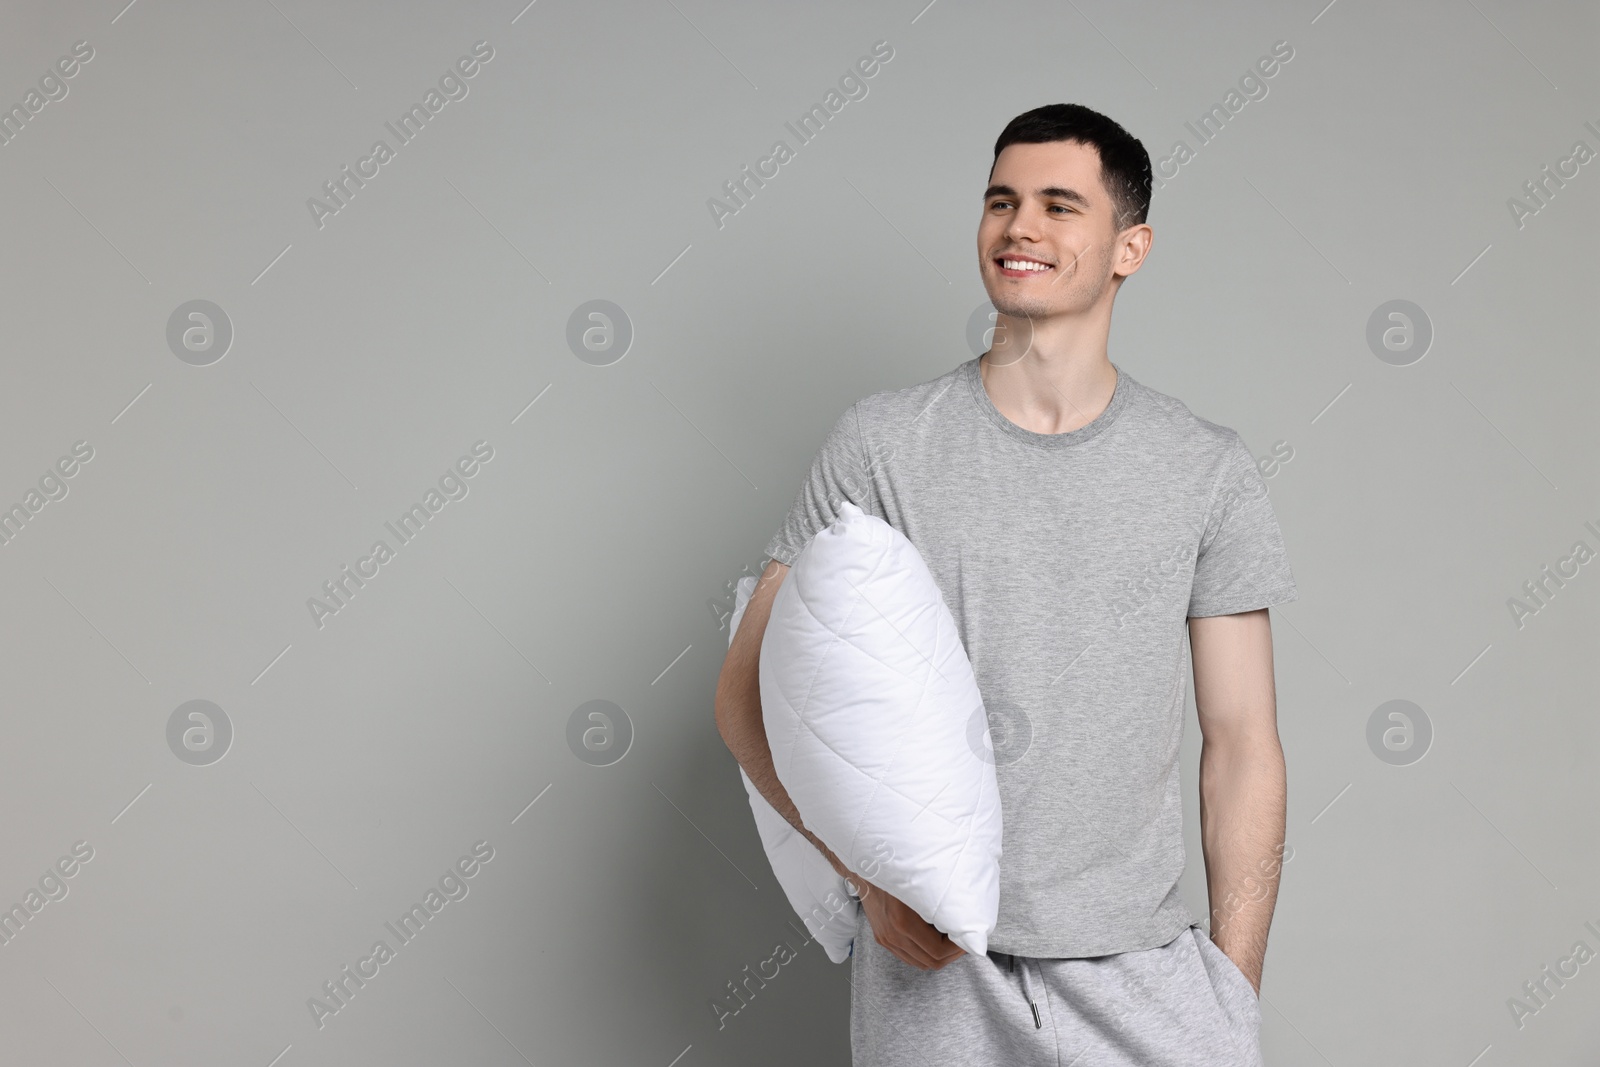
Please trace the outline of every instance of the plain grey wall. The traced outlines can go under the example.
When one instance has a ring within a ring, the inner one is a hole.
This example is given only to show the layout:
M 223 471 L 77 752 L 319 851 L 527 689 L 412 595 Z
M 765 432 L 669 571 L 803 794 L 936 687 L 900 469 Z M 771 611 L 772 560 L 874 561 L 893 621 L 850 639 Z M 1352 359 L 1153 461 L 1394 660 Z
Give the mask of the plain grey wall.
M 1600 512 L 1596 425 L 1597 11 L 1583 3 L 1007 4 L 955 0 L 758 6 L 690 0 L 430 3 L 9 3 L 0 18 L 0 107 L 13 107 L 0 155 L 5 211 L 0 501 L 11 520 L 0 554 L 4 680 L 0 906 L 21 906 L 0 949 L 0 1060 L 21 1064 L 811 1064 L 848 1062 L 848 973 L 798 936 L 711 713 L 735 578 L 756 567 L 828 425 L 857 396 L 926 380 L 971 357 L 967 324 L 984 302 L 973 242 L 993 141 L 1009 117 L 1043 103 L 1074 100 L 1111 114 L 1165 160 L 1151 259 L 1119 296 L 1110 354 L 1139 379 L 1240 432 L 1256 454 L 1293 450 L 1268 482 L 1303 596 L 1274 614 L 1280 723 L 1290 771 L 1290 846 L 1264 977 L 1264 1047 L 1269 1065 L 1596 1063 L 1600 990 L 1600 913 L 1595 704 Z M 807 145 L 786 130 L 881 40 L 894 54 Z M 719 1028 L 711 1002 L 786 939 L 801 955 Z M 388 131 L 480 41 L 491 54 L 408 142 Z M 707 202 L 781 138 L 795 156 L 720 225 Z M 1282 41 L 1294 54 L 1241 105 L 1206 144 L 1189 129 Z M 394 955 L 320 1027 L 307 1002 L 383 939 Z M 307 604 L 382 538 L 394 556 L 320 624 Z M 1199 739 L 1191 714 L 1185 746 L 1190 907 L 1206 910 L 1194 794 Z M 335 214 L 307 206 L 383 138 L 395 150 Z M 408 944 L 387 928 L 442 881 L 454 895 Z M 384 525 L 429 502 L 439 509 L 409 544 Z M 615 704 L 609 743 L 590 701 Z M 593 323 L 598 353 L 567 340 Z

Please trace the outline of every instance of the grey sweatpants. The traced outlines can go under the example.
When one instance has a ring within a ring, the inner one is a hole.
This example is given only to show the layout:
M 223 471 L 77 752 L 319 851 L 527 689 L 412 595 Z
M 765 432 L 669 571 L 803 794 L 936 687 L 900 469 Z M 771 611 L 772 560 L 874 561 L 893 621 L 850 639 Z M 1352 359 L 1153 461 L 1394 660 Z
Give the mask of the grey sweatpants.
M 854 1067 L 1239 1067 L 1263 1067 L 1258 1036 L 1262 1016 L 1256 994 L 1245 976 L 1196 923 L 1165 946 L 1090 958 L 1033 959 L 992 952 L 982 958 L 966 954 L 939 970 L 924 971 L 905 963 L 877 943 L 864 910 L 858 909 L 858 927 L 851 960 L 851 1036 Z

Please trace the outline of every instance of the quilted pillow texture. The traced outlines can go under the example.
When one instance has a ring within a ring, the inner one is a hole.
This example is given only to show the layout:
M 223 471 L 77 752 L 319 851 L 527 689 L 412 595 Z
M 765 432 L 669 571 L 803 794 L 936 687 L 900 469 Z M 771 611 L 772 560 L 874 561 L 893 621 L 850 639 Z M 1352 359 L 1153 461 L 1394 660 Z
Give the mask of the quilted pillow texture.
M 819 851 L 770 805 L 741 768 L 740 772 L 763 846 L 781 888 L 810 933 L 834 963 L 843 963 L 852 954 L 859 907 L 845 883 Z M 730 621 L 730 646 L 758 579 L 748 575 L 737 582 L 735 605 Z
M 822 530 L 801 550 L 775 597 L 759 655 L 759 683 L 765 727 L 776 771 L 805 823 L 851 870 L 895 896 L 972 955 L 984 955 L 998 915 L 1001 808 L 982 698 L 952 616 L 926 564 L 912 543 L 889 524 L 846 501 L 836 522 Z

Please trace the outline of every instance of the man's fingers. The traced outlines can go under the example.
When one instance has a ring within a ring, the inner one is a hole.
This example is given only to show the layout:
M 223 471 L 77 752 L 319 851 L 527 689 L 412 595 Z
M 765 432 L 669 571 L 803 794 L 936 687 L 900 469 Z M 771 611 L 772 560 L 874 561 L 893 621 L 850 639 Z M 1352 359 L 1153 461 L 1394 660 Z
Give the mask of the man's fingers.
M 903 928 L 903 919 L 898 910 L 905 908 L 888 893 L 874 893 L 871 898 L 863 898 L 863 908 L 866 913 L 875 940 L 903 962 L 921 969 L 928 969 L 934 965 L 932 957 L 907 937 Z
M 917 927 L 919 923 L 925 930 L 932 929 L 909 909 L 897 910 L 887 918 L 885 936 L 879 940 L 907 962 L 922 969 L 934 969 L 941 964 L 936 952 L 937 945 L 929 941 Z
M 936 961 L 916 943 L 892 931 L 885 937 L 878 937 L 879 943 L 903 961 L 920 969 L 933 969 L 936 965 Z
M 880 940 L 882 944 L 903 961 L 924 970 L 938 970 L 965 954 L 965 949 L 946 941 L 947 948 L 941 948 L 939 955 L 933 955 L 915 941 L 907 939 L 896 939 L 887 942 Z
M 930 953 L 939 958 L 952 959 L 964 954 L 965 950 L 946 935 L 930 925 L 928 929 L 932 931 L 937 941 Z
M 937 929 L 908 908 L 896 923 L 897 931 L 913 943 L 932 960 L 940 960 L 951 958 L 962 950 L 951 942 Z
M 933 968 L 939 969 L 965 954 L 965 950 L 958 945 L 941 935 L 941 940 L 933 954 L 934 959 Z
M 926 969 L 938 969 L 964 954 L 965 950 L 951 941 L 933 926 L 923 921 L 912 911 L 906 917 L 899 917 L 892 925 L 892 933 L 897 946 L 903 949 L 902 958 L 915 957 L 916 964 Z
M 886 892 L 881 891 L 870 896 L 864 893 L 861 898 L 876 940 L 902 961 L 923 970 L 936 970 L 965 954 L 965 950 L 953 942 L 903 902 Z

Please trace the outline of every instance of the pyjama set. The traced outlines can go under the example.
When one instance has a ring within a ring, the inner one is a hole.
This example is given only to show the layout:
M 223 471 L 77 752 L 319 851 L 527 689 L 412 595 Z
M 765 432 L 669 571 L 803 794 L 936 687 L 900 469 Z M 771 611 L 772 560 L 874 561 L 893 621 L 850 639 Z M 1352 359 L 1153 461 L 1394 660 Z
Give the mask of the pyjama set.
M 986 958 L 964 957 L 931 973 L 906 965 L 876 943 L 864 914 L 852 957 L 852 1035 L 857 1065 L 1007 1063 L 1171 1066 L 1255 1064 L 1259 1010 L 1248 982 L 1194 921 L 1177 887 L 1186 863 L 1179 759 L 1185 711 L 1187 618 L 1245 612 L 1298 599 L 1284 544 L 1257 462 L 1236 431 L 1195 416 L 1183 403 L 1140 383 L 1120 367 L 1108 407 L 1089 424 L 1062 434 L 1039 434 L 1010 421 L 992 404 L 976 357 L 925 383 L 862 397 L 835 420 L 766 555 L 787 565 L 847 500 L 905 534 L 926 561 L 954 617 L 985 703 L 1003 819 L 999 915 Z M 1028 992 L 1041 1015 L 1035 1027 Z

